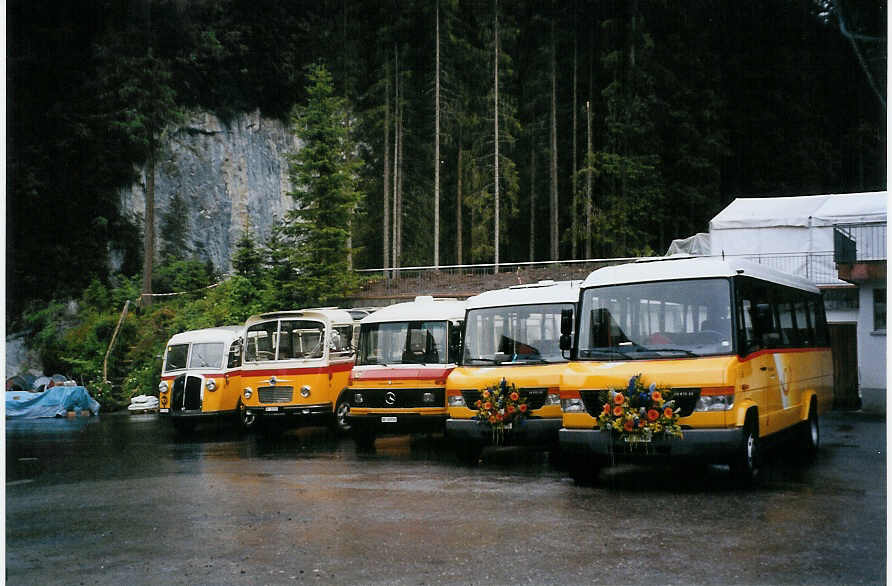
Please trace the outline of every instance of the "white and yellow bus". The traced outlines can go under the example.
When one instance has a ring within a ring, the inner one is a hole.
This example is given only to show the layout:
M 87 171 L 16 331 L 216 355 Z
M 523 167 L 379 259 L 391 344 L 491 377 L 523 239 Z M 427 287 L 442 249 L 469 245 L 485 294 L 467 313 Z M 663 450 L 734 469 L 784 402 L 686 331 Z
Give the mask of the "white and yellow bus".
M 832 405 L 833 368 L 824 307 L 819 290 L 809 281 L 742 260 L 727 261 L 714 258 L 668 258 L 596 269 L 581 285 L 580 307 L 572 362 L 567 366 L 560 388 L 564 422 L 559 436 L 572 475 L 579 484 L 595 482 L 600 468 L 619 459 L 652 456 L 692 457 L 704 461 L 729 464 L 734 478 L 741 485 L 750 485 L 757 479 L 765 441 L 788 438 L 791 430 L 805 458 L 816 453 L 819 441 L 818 416 Z M 659 424 L 665 399 L 681 436 L 637 433 L 636 425 L 646 429 L 650 411 L 613 418 L 637 399 L 628 389 L 636 376 L 638 396 L 648 400 L 654 390 L 663 389 L 654 422 Z M 629 426 L 629 434 L 616 424 L 622 420 Z
M 200 420 L 231 417 L 233 422 L 237 421 L 239 398 L 242 390 L 240 380 L 242 326 L 226 326 L 182 332 L 174 335 L 167 343 L 163 356 L 161 379 L 159 386 L 159 414 L 166 417 L 181 431 L 191 430 Z
M 467 299 L 463 339 L 463 350 L 460 364 L 449 376 L 446 383 L 446 394 L 449 417 L 446 422 L 446 435 L 454 445 L 461 461 L 471 464 L 476 463 L 484 447 L 493 444 L 556 448 L 561 420 L 559 389 L 560 377 L 570 355 L 562 353 L 560 346 L 562 312 L 574 310 L 578 301 L 578 287 L 572 282 L 542 281 L 536 284 L 522 285 L 483 293 Z M 492 426 L 484 420 L 477 402 L 504 379 L 506 386 L 514 385 L 526 415 L 517 423 L 509 423 L 501 427 L 503 433 L 493 434 Z
M 344 310 L 333 308 L 316 308 L 303 310 L 275 312 L 254 316 L 247 320 L 244 333 L 244 356 L 241 373 L 243 388 L 241 402 L 246 425 L 256 425 L 263 430 L 275 432 L 287 426 L 316 425 L 337 426 L 335 415 L 337 407 L 346 402 L 345 390 L 355 355 L 352 343 L 354 323 L 350 314 Z
M 357 360 L 351 374 L 349 389 L 350 406 L 347 418 L 357 446 L 366 449 L 373 446 L 376 436 L 389 434 L 442 432 L 446 418 L 445 385 L 447 377 L 457 363 L 461 345 L 461 326 L 464 320 L 465 302 L 452 299 L 438 299 L 428 296 L 421 296 L 410 302 L 395 304 L 376 311 L 361 320 Z

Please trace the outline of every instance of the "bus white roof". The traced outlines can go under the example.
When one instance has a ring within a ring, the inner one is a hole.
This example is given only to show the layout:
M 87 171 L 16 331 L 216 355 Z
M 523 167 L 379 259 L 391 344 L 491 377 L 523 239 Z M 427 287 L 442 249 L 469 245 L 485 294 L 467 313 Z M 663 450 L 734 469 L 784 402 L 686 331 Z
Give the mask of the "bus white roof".
M 172 336 L 166 345 L 218 342 L 229 343 L 240 337 L 244 326 L 222 326 L 220 327 L 209 328 L 187 331 L 178 333 Z
M 484 308 L 560 303 L 576 303 L 579 299 L 579 281 L 554 281 L 548 280 L 529 284 L 512 286 L 508 288 L 489 291 L 471 297 L 466 301 L 468 310 Z
M 256 323 L 278 319 L 303 319 L 320 321 L 338 325 L 353 324 L 354 321 L 351 315 L 344 309 L 333 308 L 311 308 L 299 310 L 293 310 L 270 312 L 252 316 L 246 321 L 246 326 L 250 326 Z
M 390 322 L 463 320 L 465 311 L 465 302 L 454 299 L 438 299 L 428 296 L 416 297 L 414 301 L 394 304 L 380 309 L 362 319 L 360 323 L 364 324 Z
M 629 263 L 601 268 L 594 271 L 582 282 L 582 288 L 622 284 L 717 277 L 727 277 L 742 275 L 818 293 L 819 289 L 812 282 L 795 275 L 784 273 L 756 263 L 741 259 L 731 259 L 725 260 L 719 257 L 696 257 L 677 255 L 679 256 L 648 258 Z

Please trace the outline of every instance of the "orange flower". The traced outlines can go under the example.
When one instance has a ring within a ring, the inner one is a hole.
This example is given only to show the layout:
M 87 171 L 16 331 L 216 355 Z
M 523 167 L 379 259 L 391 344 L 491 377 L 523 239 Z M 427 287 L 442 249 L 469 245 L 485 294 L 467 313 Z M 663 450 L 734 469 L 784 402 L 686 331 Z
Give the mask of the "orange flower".
M 490 391 L 486 390 L 484 390 L 482 394 L 483 397 L 485 398 L 489 398 L 491 394 Z
M 501 422 L 502 420 L 503 422 L 504 416 L 500 413 L 496 415 L 496 417 L 497 421 Z
M 605 403 L 603 407 L 603 413 L 605 414 L 609 414 L 611 409 L 609 403 Z
M 514 406 L 512 405 L 508 405 L 506 409 L 507 413 L 509 414 L 513 414 L 515 411 L 516 410 Z
M 512 392 L 509 396 L 512 401 L 517 401 L 519 398 L 519 394 L 516 392 Z
M 525 404 L 520 404 L 518 408 L 523 413 L 527 411 L 528 406 L 524 403 Z
M 652 400 L 655 401 L 660 401 L 662 400 L 662 396 L 660 392 L 658 391 L 654 391 L 651 395 Z
M 625 431 L 629 432 L 633 431 L 634 427 L 634 421 L 632 420 L 626 420 L 623 427 Z
M 494 416 L 490 416 L 489 418 L 489 422 L 491 423 L 495 423 L 496 421 L 496 417 Z
M 647 411 L 647 416 L 648 420 L 653 421 L 657 420 L 659 417 L 659 412 L 654 409 L 651 409 Z
M 646 424 L 645 423 L 643 420 L 639 420 L 638 427 L 640 428 L 644 428 Z
M 616 405 L 613 410 L 613 414 L 616 416 L 621 416 L 623 413 L 623 409 L 621 405 Z
M 482 402 L 481 400 L 477 400 L 475 404 L 475 405 L 479 410 L 480 406 L 481 408 Z
M 663 415 L 667 418 L 672 418 L 673 416 L 673 409 L 668 407 L 664 409 Z
M 625 402 L 625 398 L 622 393 L 616 393 L 614 397 L 614 403 L 617 405 L 621 405 Z
M 492 403 L 489 401 L 487 401 L 484 405 L 484 409 L 486 410 L 490 410 L 492 407 Z

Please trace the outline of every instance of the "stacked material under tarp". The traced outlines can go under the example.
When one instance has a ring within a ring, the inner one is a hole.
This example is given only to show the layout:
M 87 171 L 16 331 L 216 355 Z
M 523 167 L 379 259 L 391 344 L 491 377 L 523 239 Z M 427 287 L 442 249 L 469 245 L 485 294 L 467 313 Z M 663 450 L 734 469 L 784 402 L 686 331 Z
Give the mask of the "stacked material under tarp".
M 711 252 L 711 241 L 709 233 L 698 233 L 693 236 L 682 239 L 673 239 L 665 256 L 670 256 L 676 254 L 687 254 L 695 256 L 708 256 Z
M 45 418 L 66 416 L 68 411 L 80 412 L 88 410 L 94 415 L 98 414 L 100 409 L 99 403 L 93 399 L 85 388 L 80 386 L 57 386 L 40 393 L 34 393 L 15 391 L 7 391 L 5 406 L 7 418 Z
M 789 266 L 774 267 L 809 278 L 819 284 L 839 284 L 834 259 L 834 225 L 886 223 L 888 193 L 883 191 L 851 194 L 831 194 L 785 197 L 737 198 L 710 221 L 709 227 L 712 255 L 746 256 L 750 257 L 786 255 Z
M 131 402 L 128 408 L 129 411 L 134 412 L 141 412 L 151 410 L 157 410 L 159 407 L 159 397 L 147 395 L 139 395 L 131 398 Z

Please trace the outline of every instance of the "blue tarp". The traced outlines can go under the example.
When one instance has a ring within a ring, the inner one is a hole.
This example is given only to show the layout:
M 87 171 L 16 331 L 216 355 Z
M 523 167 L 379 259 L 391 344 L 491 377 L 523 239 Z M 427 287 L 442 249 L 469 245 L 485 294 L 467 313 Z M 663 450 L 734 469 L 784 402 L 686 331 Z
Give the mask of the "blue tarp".
M 43 418 L 61 416 L 65 416 L 68 411 L 76 411 L 89 410 L 95 415 L 99 413 L 100 406 L 98 402 L 92 398 L 86 389 L 80 386 L 57 386 L 40 393 L 34 393 L 14 391 L 6 391 L 6 418 Z

